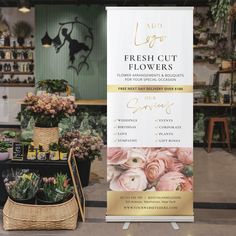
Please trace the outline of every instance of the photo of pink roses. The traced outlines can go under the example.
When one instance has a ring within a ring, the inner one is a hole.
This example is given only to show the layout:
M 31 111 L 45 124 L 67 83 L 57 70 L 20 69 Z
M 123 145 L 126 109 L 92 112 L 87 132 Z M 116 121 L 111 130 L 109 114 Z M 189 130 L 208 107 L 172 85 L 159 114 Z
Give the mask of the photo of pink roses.
M 132 148 L 111 147 L 107 149 L 107 181 L 108 181 L 110 190 L 115 191 L 187 191 L 191 192 L 193 189 L 193 148 Z

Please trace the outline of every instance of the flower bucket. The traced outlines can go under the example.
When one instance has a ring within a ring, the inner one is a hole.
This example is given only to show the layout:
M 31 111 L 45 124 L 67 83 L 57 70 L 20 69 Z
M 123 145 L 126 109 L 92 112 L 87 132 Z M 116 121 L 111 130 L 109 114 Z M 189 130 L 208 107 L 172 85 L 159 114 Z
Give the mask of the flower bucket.
M 44 150 L 47 151 L 49 148 L 49 144 L 52 143 L 58 143 L 59 137 L 59 128 L 57 127 L 46 128 L 38 127 L 34 127 L 33 136 L 34 145 L 35 147 L 39 147 L 39 145 L 42 145 Z

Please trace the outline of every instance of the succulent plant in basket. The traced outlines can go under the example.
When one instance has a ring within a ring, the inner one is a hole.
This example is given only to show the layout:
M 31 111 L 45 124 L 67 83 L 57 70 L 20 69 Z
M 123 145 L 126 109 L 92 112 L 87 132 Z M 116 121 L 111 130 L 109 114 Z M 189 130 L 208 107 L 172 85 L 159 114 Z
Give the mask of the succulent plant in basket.
M 39 188 L 39 183 L 40 177 L 37 173 L 31 172 L 27 170 L 17 170 L 15 171 L 11 170 L 5 175 L 4 180 L 5 186 L 10 198 L 11 198 L 15 201 L 20 202 L 34 203 L 34 199 L 37 192 Z
M 71 195 L 73 191 L 73 187 L 69 184 L 69 179 L 68 179 L 66 174 L 57 173 L 54 177 L 44 177 L 42 180 L 40 191 L 38 193 L 38 204 L 54 204 L 66 201 Z

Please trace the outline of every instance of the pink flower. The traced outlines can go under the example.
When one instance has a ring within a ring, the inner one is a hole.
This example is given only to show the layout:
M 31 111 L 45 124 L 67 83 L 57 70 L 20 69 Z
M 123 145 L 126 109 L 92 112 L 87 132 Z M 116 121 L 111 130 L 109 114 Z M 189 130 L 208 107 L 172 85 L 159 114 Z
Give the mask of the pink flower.
M 145 173 L 147 177 L 147 179 L 151 182 L 152 182 L 156 181 L 159 177 L 165 173 L 166 168 L 165 163 L 162 159 L 154 158 L 153 157 L 152 161 L 147 164 L 145 168 Z
M 159 191 L 192 191 L 191 183 L 189 181 L 182 173 L 173 171 L 171 172 L 169 172 L 162 176 L 156 186 L 156 190 Z
M 193 149 L 191 148 L 179 148 L 177 152 L 177 156 L 180 161 L 185 164 L 189 164 L 188 165 L 193 163 Z
M 146 176 L 143 170 L 138 168 L 132 168 L 134 169 L 129 169 L 125 171 L 115 178 L 110 182 L 110 189 L 114 191 L 142 191 L 146 189 L 148 184 Z
M 125 163 L 121 165 L 124 168 L 143 168 L 145 166 L 146 160 L 146 150 L 144 149 L 132 148 L 134 149 L 129 149 L 127 153 L 127 157 L 128 159 Z
M 116 168 L 115 166 L 109 165 L 107 167 L 107 181 L 109 182 L 113 179 L 119 175 L 120 175 L 121 171 Z
M 118 165 L 124 164 L 128 159 L 127 152 L 127 150 L 122 148 L 108 148 L 107 151 L 107 164 Z

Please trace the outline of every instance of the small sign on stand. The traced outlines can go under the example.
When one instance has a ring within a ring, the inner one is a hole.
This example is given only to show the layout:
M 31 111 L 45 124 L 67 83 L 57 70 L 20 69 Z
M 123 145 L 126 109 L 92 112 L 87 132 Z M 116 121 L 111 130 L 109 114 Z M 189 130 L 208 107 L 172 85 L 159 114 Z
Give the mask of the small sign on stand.
M 13 160 L 22 161 L 24 158 L 24 148 L 22 143 L 15 143 L 17 142 L 13 143 Z

